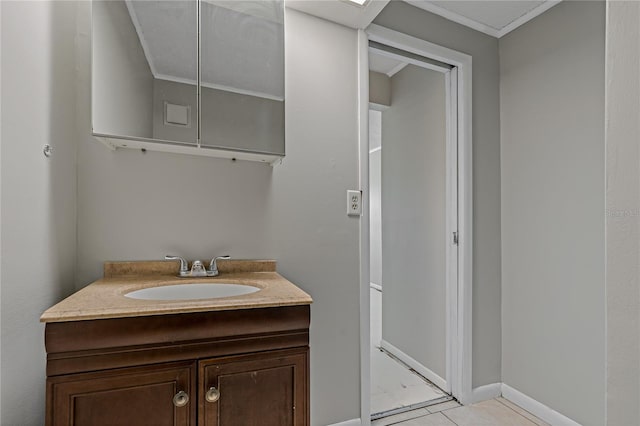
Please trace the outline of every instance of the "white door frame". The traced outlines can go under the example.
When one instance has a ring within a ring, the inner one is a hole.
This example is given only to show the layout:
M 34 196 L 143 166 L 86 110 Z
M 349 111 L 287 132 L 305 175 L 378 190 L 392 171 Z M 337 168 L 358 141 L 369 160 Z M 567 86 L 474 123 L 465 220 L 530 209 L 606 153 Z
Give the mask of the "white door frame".
M 360 187 L 364 194 L 369 193 L 369 151 L 368 128 L 369 94 L 369 73 L 368 60 L 370 40 L 447 64 L 455 67 L 450 71 L 445 72 L 447 87 L 447 157 L 457 159 L 457 171 L 454 162 L 447 165 L 447 182 L 454 182 L 457 172 L 457 188 L 449 187 L 447 193 L 447 208 L 450 212 L 457 202 L 458 220 L 447 215 L 448 242 L 452 241 L 452 232 L 458 231 L 458 246 L 449 243 L 447 257 L 451 260 L 457 248 L 458 265 L 447 269 L 447 345 L 446 349 L 447 363 L 446 379 L 448 390 L 464 405 L 472 402 L 472 173 L 472 57 L 468 55 L 398 32 L 373 24 L 364 30 L 358 32 L 359 132 Z M 363 197 L 363 213 L 360 223 L 360 334 L 361 376 L 361 423 L 366 426 L 370 424 L 370 320 L 369 197 Z M 436 65 L 430 68 L 443 72 L 441 68 Z M 448 142 L 457 138 L 457 144 Z M 457 111 L 457 122 L 453 119 Z

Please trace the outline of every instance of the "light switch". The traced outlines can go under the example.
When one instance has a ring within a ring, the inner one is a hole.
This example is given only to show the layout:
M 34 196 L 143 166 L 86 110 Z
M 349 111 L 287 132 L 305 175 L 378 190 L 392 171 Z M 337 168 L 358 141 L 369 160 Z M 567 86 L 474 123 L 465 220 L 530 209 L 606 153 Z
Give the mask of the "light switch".
M 190 112 L 190 106 L 172 104 L 168 102 L 165 102 L 165 124 L 178 125 L 185 126 L 189 126 Z

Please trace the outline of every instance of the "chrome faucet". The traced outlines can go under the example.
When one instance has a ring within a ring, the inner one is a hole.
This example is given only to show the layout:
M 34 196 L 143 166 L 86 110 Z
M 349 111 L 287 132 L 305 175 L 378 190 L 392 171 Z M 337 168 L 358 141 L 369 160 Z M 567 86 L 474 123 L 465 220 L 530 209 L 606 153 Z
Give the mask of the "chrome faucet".
M 207 272 L 203 264 L 200 260 L 197 260 L 193 261 L 190 273 L 191 278 L 192 277 L 203 277 L 207 276 Z
M 217 266 L 217 260 L 222 259 L 230 259 L 230 256 L 226 255 L 222 256 L 214 257 L 211 261 L 209 265 L 209 269 L 207 271 L 207 276 L 209 276 L 213 277 L 219 275 L 219 272 Z
M 194 260 L 189 271 L 187 260 L 179 256 L 166 255 L 164 260 L 179 260 L 180 264 L 179 277 L 214 277 L 220 275 L 217 266 L 217 260 L 222 259 L 230 259 L 230 256 L 222 256 L 214 257 L 211 261 L 207 270 L 200 260 Z

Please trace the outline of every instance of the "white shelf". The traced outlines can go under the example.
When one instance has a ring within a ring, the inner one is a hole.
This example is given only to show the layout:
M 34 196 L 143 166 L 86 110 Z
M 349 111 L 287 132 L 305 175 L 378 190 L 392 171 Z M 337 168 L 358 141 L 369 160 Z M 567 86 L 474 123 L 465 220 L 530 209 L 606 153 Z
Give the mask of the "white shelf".
M 230 150 L 219 148 L 182 144 L 173 142 L 138 138 L 124 138 L 101 134 L 93 133 L 94 137 L 110 149 L 114 151 L 118 149 L 142 149 L 150 151 L 155 151 L 189 155 L 223 158 L 236 160 L 260 162 L 272 165 L 280 164 L 285 155 Z

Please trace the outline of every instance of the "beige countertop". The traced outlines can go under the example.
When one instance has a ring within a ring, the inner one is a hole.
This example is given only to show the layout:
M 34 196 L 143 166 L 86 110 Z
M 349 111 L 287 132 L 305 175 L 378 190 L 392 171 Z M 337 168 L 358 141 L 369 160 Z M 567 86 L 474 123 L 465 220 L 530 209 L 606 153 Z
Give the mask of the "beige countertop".
M 178 263 L 173 261 L 143 262 L 106 262 L 104 268 L 104 278 L 97 281 L 80 290 L 44 312 L 40 318 L 40 322 L 60 322 L 186 313 L 302 305 L 312 304 L 311 297 L 292 283 L 275 272 L 275 261 L 251 261 L 233 260 L 219 262 L 220 275 L 216 277 L 188 278 L 177 278 Z M 180 284 L 191 284 L 200 282 L 214 283 L 219 282 L 249 285 L 260 288 L 260 291 L 244 295 L 212 299 L 178 300 L 173 301 L 133 299 L 123 296 L 129 292 L 151 287 Z

